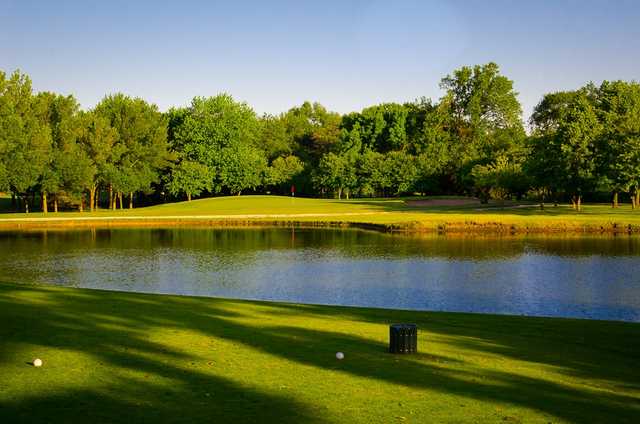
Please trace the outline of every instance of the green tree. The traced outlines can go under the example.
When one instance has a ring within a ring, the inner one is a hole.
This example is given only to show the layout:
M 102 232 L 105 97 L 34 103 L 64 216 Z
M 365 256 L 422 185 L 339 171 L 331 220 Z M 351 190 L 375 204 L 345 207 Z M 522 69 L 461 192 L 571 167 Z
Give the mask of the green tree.
M 287 157 L 291 155 L 293 151 L 293 141 L 287 132 L 287 126 L 282 116 L 265 115 L 259 120 L 260 128 L 258 147 L 264 150 L 266 155 L 269 160 L 274 160 L 280 157 Z
M 255 146 L 258 138 L 258 121 L 254 111 L 245 103 L 237 102 L 230 96 L 226 94 L 221 94 L 210 98 L 195 97 L 187 111 L 180 126 L 175 129 L 173 148 L 189 160 L 196 161 L 209 167 L 209 169 L 214 169 L 223 148 L 241 145 L 250 146 Z
M 37 108 L 38 104 L 32 94 L 31 81 L 27 76 L 16 71 L 7 79 L 5 72 L 0 72 L 0 184 L 16 195 L 22 196 L 26 212 L 30 211 L 29 206 L 28 192 L 35 190 L 46 168 L 51 151 L 51 132 L 49 128 L 39 117 Z
M 285 186 L 289 186 L 293 181 L 304 169 L 304 164 L 298 157 L 291 155 L 288 156 L 275 158 L 267 170 L 265 182 L 267 185 L 279 187 Z
M 137 98 L 131 98 L 122 94 L 116 94 L 105 97 L 95 108 L 95 113 L 108 121 L 110 126 L 115 129 L 117 136 L 116 144 L 113 148 L 117 153 L 117 162 L 108 167 L 105 171 L 104 176 L 109 187 L 110 207 L 115 208 L 114 189 L 122 209 L 123 205 L 122 199 L 123 193 L 129 193 L 129 207 L 133 208 L 133 197 L 136 192 L 148 192 L 151 188 L 151 184 L 159 181 L 161 170 L 167 167 L 172 157 L 168 150 L 167 135 L 167 119 L 158 111 L 157 106 L 148 104 L 144 100 Z
M 341 199 L 344 193 L 348 200 L 350 193 L 356 189 L 358 185 L 358 180 L 356 172 L 355 163 L 355 155 L 344 154 L 340 155 L 330 152 L 321 158 L 317 171 L 314 177 L 314 181 L 317 187 L 323 192 L 328 190 L 337 194 L 337 198 Z
M 322 155 L 331 151 L 338 142 L 340 137 L 340 130 L 341 118 L 339 114 L 328 111 L 325 107 L 318 103 L 304 102 L 301 106 L 292 108 L 284 114 L 282 118 L 285 124 L 287 133 L 293 147 L 293 153 L 306 163 L 311 166 L 318 164 Z
M 114 168 L 120 157 L 124 153 L 122 144 L 118 146 L 116 143 L 118 136 L 117 131 L 111 127 L 109 121 L 93 112 L 85 112 L 80 115 L 81 122 L 78 137 L 78 143 L 90 161 L 91 165 L 95 170 L 88 184 L 89 198 L 89 205 L 91 212 L 97 208 L 97 191 L 100 185 L 109 183 L 110 170 Z
M 385 172 L 384 161 L 384 155 L 378 152 L 373 151 L 367 148 L 357 159 L 357 168 L 358 191 L 361 196 L 374 196 L 381 192 L 383 196 L 390 186 L 390 183 Z
M 589 90 L 585 88 L 573 93 L 552 94 L 542 100 L 535 109 L 532 120 L 534 131 L 538 141 L 532 145 L 532 154 L 538 161 L 538 167 L 546 168 L 556 179 L 556 185 L 567 193 L 571 195 L 572 204 L 577 210 L 581 209 L 582 194 L 594 188 L 598 178 L 597 169 L 596 143 L 602 130 Z
M 174 196 L 178 196 L 184 193 L 187 196 L 187 200 L 191 202 L 192 196 L 199 196 L 203 191 L 212 189 L 212 177 L 209 168 L 205 165 L 193 161 L 183 160 L 177 166 L 173 168 L 169 179 L 166 185 L 167 190 Z
M 450 134 L 448 142 L 452 144 L 449 149 L 449 159 L 453 172 L 458 174 L 454 178 L 461 189 L 465 189 L 465 181 L 469 181 L 467 174 L 475 164 L 490 163 L 514 148 L 519 149 L 524 142 L 525 134 L 521 118 L 521 107 L 511 80 L 500 74 L 498 65 L 493 63 L 471 67 L 463 67 L 442 79 L 440 87 L 447 92 L 441 100 L 439 107 L 442 111 L 446 111 L 446 118 L 443 123 Z
M 632 200 L 632 207 L 635 208 L 640 198 L 640 155 L 638 138 L 640 137 L 640 84 L 621 81 L 608 82 L 604 80 L 597 92 L 597 106 L 600 120 L 602 124 L 602 132 L 597 144 L 599 164 L 599 170 L 605 178 L 613 193 L 612 204 L 614 208 L 618 206 L 618 193 L 628 191 Z
M 342 138 L 353 137 L 354 131 L 357 131 L 362 147 L 383 153 L 396 150 L 407 150 L 407 142 L 406 123 L 409 110 L 404 105 L 393 103 L 387 103 L 363 109 L 361 113 L 352 113 L 344 116 L 342 124 Z
M 398 195 L 409 192 L 413 189 L 418 177 L 418 169 L 416 165 L 415 157 L 402 152 L 396 151 L 388 153 L 385 157 L 383 165 L 390 192 L 394 195 Z
M 263 151 L 251 146 L 243 144 L 238 144 L 222 148 L 215 164 L 216 176 L 214 182 L 218 192 L 224 187 L 232 194 L 240 195 L 242 191 L 250 189 L 253 190 L 260 186 L 264 183 L 265 174 L 267 170 L 267 162 Z
M 528 191 L 530 184 L 528 179 L 524 172 L 521 164 L 513 161 L 506 157 L 500 157 L 495 162 L 488 165 L 478 165 L 474 166 L 471 173 L 473 177 L 478 196 L 482 202 L 487 202 L 489 198 L 500 200 L 504 200 L 514 196 L 519 198 Z
M 42 208 L 45 214 L 48 210 L 48 194 L 53 195 L 54 209 L 58 211 L 58 198 L 63 197 L 77 203 L 82 211 L 84 204 L 84 191 L 90 187 L 97 169 L 91 162 L 86 151 L 78 144 L 82 123 L 79 113 L 79 106 L 73 96 L 63 96 L 48 92 L 43 92 L 36 95 L 37 112 L 44 125 L 49 127 L 52 137 L 52 150 L 46 168 L 40 177 L 40 187 L 42 202 Z

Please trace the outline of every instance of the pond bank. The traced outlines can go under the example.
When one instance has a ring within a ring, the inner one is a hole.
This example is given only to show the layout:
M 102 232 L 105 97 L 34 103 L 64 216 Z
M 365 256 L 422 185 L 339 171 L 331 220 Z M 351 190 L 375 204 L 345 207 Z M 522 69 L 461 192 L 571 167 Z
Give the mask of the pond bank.
M 262 227 L 339 228 L 344 227 L 387 232 L 459 234 L 561 234 L 565 233 L 586 234 L 640 234 L 640 224 L 602 221 L 566 219 L 538 219 L 531 217 L 501 221 L 477 215 L 458 216 L 452 219 L 441 217 L 435 219 L 398 222 L 374 222 L 381 217 L 385 218 L 385 212 L 372 213 L 300 214 L 266 214 L 220 215 L 134 216 L 95 216 L 15 218 L 0 218 L 0 230 L 90 228 L 170 227 L 191 226 L 214 227 L 246 227 L 253 226 Z M 372 222 L 368 222 L 368 218 L 375 218 Z

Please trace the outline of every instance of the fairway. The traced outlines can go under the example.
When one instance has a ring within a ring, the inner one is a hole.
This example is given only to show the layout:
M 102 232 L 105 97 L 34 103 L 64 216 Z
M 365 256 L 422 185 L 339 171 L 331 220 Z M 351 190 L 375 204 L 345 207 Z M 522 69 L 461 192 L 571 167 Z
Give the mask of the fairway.
M 0 215 L 0 227 L 8 228 L 36 223 L 40 226 L 74 224 L 92 225 L 107 224 L 111 226 L 150 223 L 166 224 L 203 223 L 209 225 L 237 223 L 248 224 L 264 224 L 309 223 L 321 225 L 332 224 L 362 224 L 385 230 L 465 232 L 469 231 L 490 232 L 636 232 L 640 230 L 640 212 L 632 211 L 630 205 L 623 205 L 615 209 L 608 205 L 584 204 L 582 212 L 577 212 L 567 205 L 547 205 L 543 211 L 537 205 L 529 203 L 515 203 L 482 205 L 477 202 L 458 206 L 433 206 L 426 202 L 413 202 L 414 198 L 358 199 L 345 200 L 298 198 L 279 196 L 256 195 L 220 197 L 165 204 L 148 207 L 112 211 L 103 209 L 93 212 L 32 213 L 28 214 L 7 213 Z M 426 199 L 440 199 L 438 196 Z
M 630 323 L 447 313 L 431 313 L 253 302 L 70 289 L 1 283 L 0 292 L 0 422 L 52 422 L 56 423 L 117 422 L 271 422 L 275 423 L 510 422 L 536 423 L 585 422 L 635 423 L 640 411 L 640 374 L 637 363 L 640 346 L 640 326 Z M 399 356 L 386 353 L 389 323 L 414 321 L 419 327 L 419 355 Z M 29 364 L 36 356 L 45 362 L 40 369 Z M 346 354 L 342 362 L 334 358 L 337 350 Z

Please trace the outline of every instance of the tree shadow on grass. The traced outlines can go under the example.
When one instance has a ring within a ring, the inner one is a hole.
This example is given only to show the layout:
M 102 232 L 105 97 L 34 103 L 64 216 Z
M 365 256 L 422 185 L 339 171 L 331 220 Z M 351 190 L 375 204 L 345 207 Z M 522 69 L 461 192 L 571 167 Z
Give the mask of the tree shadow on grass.
M 573 422 L 634 422 L 640 412 L 639 396 L 600 388 L 598 382 L 633 390 L 638 388 L 639 374 L 633 366 L 638 360 L 640 326 L 620 323 L 533 319 L 465 314 L 436 314 L 368 309 L 332 308 L 318 306 L 244 302 L 209 299 L 166 297 L 97 291 L 75 291 L 26 286 L 0 285 L 0 320 L 8 325 L 1 328 L 0 366 L 10 360 L 24 343 L 85 353 L 116 369 L 139 372 L 172 382 L 170 388 L 138 378 L 121 376 L 105 385 L 87 389 L 70 388 L 54 395 L 16 398 L 0 406 L 0 420 L 7 422 L 85 422 L 89 416 L 93 422 L 194 422 L 222 420 L 226 422 L 323 422 L 320 405 L 311 405 L 271 392 L 267 392 L 198 370 L 186 368 L 179 364 L 202 360 L 188 349 L 176 349 L 145 337 L 150 329 L 164 328 L 168 331 L 188 331 L 298 364 L 378 381 L 426 392 L 438 392 L 483 402 L 524 407 Z M 310 328 L 303 319 L 320 319 L 367 324 L 387 324 L 393 321 L 416 321 L 422 332 L 421 344 L 426 352 L 416 356 L 398 357 L 386 353 L 386 343 L 343 331 Z M 477 354 L 490 354 L 557 368 L 557 373 L 580 377 L 586 383 L 579 385 L 525 375 L 508 369 L 491 369 L 468 363 L 463 359 L 428 353 L 429 335 L 447 337 L 447 343 Z M 347 351 L 348 360 L 336 362 L 332 354 L 339 350 Z M 603 347 L 593 350 L 594 342 Z
M 0 403 L 0 423 L 140 423 L 223 422 L 246 423 L 266 422 L 283 423 L 322 423 L 326 421 L 308 405 L 284 395 L 251 387 L 189 367 L 190 360 L 202 362 L 202 358 L 172 349 L 164 344 L 147 340 L 144 332 L 153 327 L 178 325 L 190 328 L 189 316 L 179 320 L 176 313 L 171 313 L 171 305 L 145 298 L 139 298 L 103 292 L 46 293 L 46 303 L 16 302 L 16 298 L 6 295 L 14 291 L 25 291 L 38 294 L 39 289 L 27 286 L 8 288 L 0 282 L 0 321 L 6 324 L 0 328 L 0 366 L 15 359 L 15 351 L 24 350 L 24 346 L 38 346 L 88 355 L 99 361 L 98 367 L 109 367 L 116 372 L 106 381 L 91 382 L 82 388 L 73 383 L 59 390 L 49 391 L 34 379 L 28 394 L 9 398 Z M 199 313 L 203 320 L 215 319 L 216 309 L 202 308 Z M 0 386 L 7 384 L 8 376 L 0 377 Z M 44 370 L 55 366 L 46 362 Z M 223 311 L 226 317 L 234 315 L 228 311 Z M 86 370 L 90 380 L 93 370 Z M 170 384 L 157 384 L 158 379 Z M 155 383 L 146 379 L 152 375 Z M 64 364 L 72 369 L 75 364 Z M 22 361 L 19 366 L 28 367 Z
M 338 332 L 312 330 L 296 327 L 270 327 L 257 333 L 251 338 L 244 337 L 244 327 L 226 321 L 226 329 L 233 328 L 226 336 L 251 347 L 276 355 L 285 355 L 290 360 L 322 368 L 334 368 L 353 375 L 381 380 L 399 385 L 438 391 L 483 401 L 523 406 L 577 422 L 603 422 L 616 417 L 617 422 L 634 422 L 640 412 L 640 397 L 597 390 L 589 390 L 509 372 L 490 371 L 468 364 L 462 369 L 446 365 L 462 361 L 442 356 L 426 354 L 401 359 L 400 365 L 397 357 L 386 353 L 387 344 Z M 519 342 L 507 333 L 479 333 L 471 328 L 459 326 L 451 332 L 448 327 L 435 327 L 424 321 L 418 320 L 420 327 L 424 330 L 449 336 L 461 336 L 451 343 L 480 352 L 494 353 L 519 360 L 560 367 L 564 372 L 586 379 L 599 379 L 619 382 L 618 387 L 640 388 L 638 373 L 631 368 L 640 350 L 624 349 L 632 357 L 624 359 L 630 364 L 626 369 L 603 365 L 602 359 L 621 360 L 617 355 L 606 355 L 616 350 L 609 345 L 602 356 L 590 357 L 582 352 L 565 348 L 567 341 L 554 340 L 544 348 L 529 346 L 536 339 L 525 342 L 526 335 Z M 348 363 L 336 365 L 329 352 L 347 350 L 351 359 Z M 214 325 L 202 330 L 218 337 L 223 337 L 216 330 L 220 326 Z M 526 334 L 527 330 L 525 320 L 520 320 Z M 372 322 L 389 322 L 388 318 Z M 540 337 L 541 346 L 545 344 L 544 338 Z M 320 350 L 328 353 L 318 356 Z
M 448 337 L 448 343 L 465 349 L 484 352 L 524 361 L 557 367 L 565 374 L 583 378 L 600 379 L 617 382 L 626 387 L 637 387 L 640 391 L 640 371 L 635 364 L 640 358 L 640 324 L 636 323 L 575 319 L 564 319 L 537 317 L 527 317 L 469 313 L 423 312 L 366 308 L 334 307 L 330 310 L 318 305 L 302 305 L 282 303 L 275 303 L 271 306 L 279 309 L 279 315 L 303 313 L 310 316 L 338 318 L 362 322 L 375 323 L 395 321 L 416 323 L 422 331 Z

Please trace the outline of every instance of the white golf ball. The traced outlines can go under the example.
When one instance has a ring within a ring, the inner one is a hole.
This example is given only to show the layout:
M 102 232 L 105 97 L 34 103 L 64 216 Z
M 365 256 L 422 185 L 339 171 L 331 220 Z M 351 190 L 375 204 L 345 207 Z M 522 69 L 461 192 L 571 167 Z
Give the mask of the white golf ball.
M 43 365 L 43 361 L 41 359 L 37 358 L 33 360 L 33 364 L 35 367 L 39 367 Z
M 336 357 L 339 361 L 340 360 L 344 359 L 344 354 L 342 352 L 338 352 L 336 353 Z

